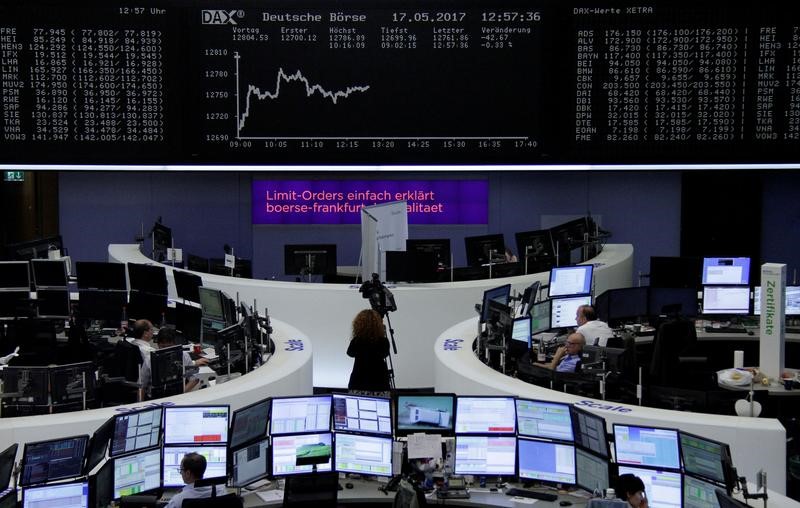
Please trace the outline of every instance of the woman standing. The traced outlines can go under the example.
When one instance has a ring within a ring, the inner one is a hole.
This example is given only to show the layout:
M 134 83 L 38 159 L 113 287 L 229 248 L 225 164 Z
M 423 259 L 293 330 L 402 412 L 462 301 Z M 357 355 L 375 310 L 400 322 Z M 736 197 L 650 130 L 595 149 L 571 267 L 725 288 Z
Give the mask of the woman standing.
M 381 315 L 375 311 L 368 308 L 359 312 L 355 317 L 352 324 L 352 336 L 347 351 L 347 355 L 355 359 L 348 386 L 351 391 L 388 393 L 390 389 L 390 378 L 385 359 L 389 354 L 389 342 L 387 338 Z

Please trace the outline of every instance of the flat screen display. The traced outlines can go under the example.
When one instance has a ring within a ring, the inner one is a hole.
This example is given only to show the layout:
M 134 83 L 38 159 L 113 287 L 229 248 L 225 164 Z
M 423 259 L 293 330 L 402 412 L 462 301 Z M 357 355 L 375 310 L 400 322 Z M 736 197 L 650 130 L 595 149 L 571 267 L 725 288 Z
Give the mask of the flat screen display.
M 610 486 L 609 463 L 608 459 L 600 457 L 576 447 L 575 454 L 576 476 L 576 484 L 583 489 L 588 491 L 601 493 Z
M 719 483 L 725 483 L 725 478 L 723 462 L 730 459 L 729 445 L 691 434 L 680 431 L 679 435 L 682 460 L 684 472 L 709 479 Z
M 137 453 L 127 456 L 114 459 L 113 486 L 113 498 L 118 499 L 122 497 L 139 494 L 161 488 L 161 449 L 155 449 Z
M 576 481 L 575 448 L 570 444 L 524 439 L 519 439 L 518 443 L 519 479 L 528 480 L 574 485 Z
M 576 445 L 592 452 L 606 458 L 610 457 L 605 419 L 599 416 L 579 408 L 573 407 L 573 426 L 575 441 Z
M 484 291 L 482 304 L 481 321 L 479 322 L 483 323 L 487 321 L 490 313 L 491 301 L 495 302 L 504 306 L 508 306 L 510 298 L 511 288 L 511 284 L 506 284 L 508 285 L 501 286 Z
M 549 283 L 549 297 L 584 295 L 591 293 L 592 283 L 593 265 L 579 265 L 563 267 L 555 267 L 551 269 Z
M 397 434 L 402 435 L 420 432 L 447 435 L 452 434 L 454 430 L 455 414 L 455 395 L 434 394 L 432 395 L 398 395 L 396 412 L 397 418 Z
M 456 423 L 456 433 L 475 434 L 512 434 L 516 432 L 516 424 L 515 401 L 514 397 L 465 397 L 457 396 Z
M 162 474 L 162 484 L 164 488 L 177 487 L 183 487 L 184 483 L 180 472 L 181 462 L 185 455 L 189 453 L 197 453 L 205 457 L 207 464 L 204 478 L 214 478 L 227 476 L 227 446 L 206 445 L 208 446 L 163 446 Z
M 566 404 L 517 398 L 516 405 L 518 435 L 522 436 L 553 439 L 564 441 L 573 441 L 573 430 L 570 406 Z
M 332 436 L 330 432 L 321 433 L 273 436 L 272 441 L 272 476 L 281 476 L 313 472 L 315 465 L 318 472 L 332 471 Z
M 269 440 L 265 438 L 259 441 L 254 442 L 231 452 L 232 464 L 232 478 L 234 487 L 241 488 L 246 486 L 265 477 L 269 474 L 268 463 Z
M 582 296 L 558 298 L 550 300 L 551 304 L 550 328 L 568 328 L 577 326 L 577 311 L 580 306 L 585 305 L 591 305 L 592 301 L 590 294 Z
M 456 454 L 455 459 L 455 474 L 492 475 L 516 475 L 516 458 L 517 438 L 512 436 L 463 436 L 457 435 L 455 439 Z
M 708 315 L 742 315 L 749 314 L 750 308 L 750 294 L 749 287 L 745 286 L 704 286 L 702 304 L 703 314 Z
M 5 289 L 18 289 L 27 291 L 30 289 L 29 268 L 29 263 L 26 261 L 0 261 L 0 288 Z
M 702 285 L 745 285 L 749 284 L 750 257 L 731 257 L 725 258 L 713 257 L 713 258 L 703 258 Z
M 550 299 L 535 303 L 531 307 L 530 315 L 531 317 L 531 331 L 532 335 L 550 330 L 551 312 L 551 303 Z
M 50 482 L 56 480 L 81 476 L 88 443 L 90 436 L 86 435 L 32 443 L 26 443 L 23 454 L 19 484 L 25 486 Z
M 342 433 L 337 433 L 335 443 L 335 470 L 340 472 L 382 476 L 392 476 L 392 438 L 366 435 L 361 435 Z
M 683 508 L 721 508 L 716 493 L 716 489 L 721 488 L 715 484 L 685 474 L 683 482 Z
M 331 395 L 318 396 L 278 398 L 272 399 L 270 423 L 271 427 L 270 434 L 274 436 L 278 435 L 309 432 L 330 432 L 332 399 Z
M 23 508 L 59 507 L 60 508 L 88 508 L 89 504 L 89 488 L 88 481 L 69 483 L 24 488 L 22 494 L 23 503 L 22 504 Z
M 140 411 L 115 415 L 114 420 L 114 427 L 111 442 L 110 456 L 114 457 L 120 455 L 156 446 L 159 445 L 163 410 L 159 407 Z
M 390 399 L 386 398 L 340 394 L 333 394 L 333 423 L 335 431 L 345 431 L 388 435 L 392 435 L 391 408 Z
M 796 315 L 800 315 L 800 286 L 786 286 L 786 292 L 784 296 L 785 300 L 785 316 Z M 754 291 L 754 299 L 753 303 L 754 311 L 754 315 L 761 315 L 761 286 L 755 286 Z
M 237 448 L 243 444 L 264 437 L 267 431 L 269 408 L 269 400 L 266 399 L 237 410 L 233 412 L 232 419 L 230 439 L 230 444 L 231 448 Z
M 680 464 L 678 431 L 674 429 L 667 429 L 614 424 L 613 428 L 614 432 L 615 454 L 617 463 L 668 469 L 680 469 Z
M 511 340 L 515 342 L 524 344 L 530 349 L 531 329 L 531 316 L 525 316 L 523 317 L 514 318 L 512 325 Z
M 641 478 L 644 484 L 649 507 L 656 508 L 681 508 L 682 494 L 682 475 L 677 472 L 665 471 L 633 467 L 620 465 L 618 468 L 618 474 L 632 474 Z
M 33 275 L 34 285 L 37 287 L 51 287 L 66 288 L 68 282 L 66 262 L 63 260 L 35 260 L 30 260 Z
M 76 262 L 77 284 L 79 289 L 119 290 L 122 291 L 127 290 L 126 269 L 126 265 L 122 263 L 90 262 Z
M 206 444 L 219 443 L 228 444 L 229 406 L 172 406 L 164 408 L 164 444 Z

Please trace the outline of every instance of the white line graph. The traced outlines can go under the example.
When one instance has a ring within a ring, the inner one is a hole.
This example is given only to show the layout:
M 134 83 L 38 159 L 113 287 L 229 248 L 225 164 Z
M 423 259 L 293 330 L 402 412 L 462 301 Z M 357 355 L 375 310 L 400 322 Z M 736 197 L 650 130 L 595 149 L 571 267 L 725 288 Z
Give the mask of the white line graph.
M 278 70 L 275 81 L 274 91 L 267 90 L 262 92 L 260 88 L 250 83 L 244 101 L 244 112 L 239 116 L 239 54 L 235 52 L 236 66 L 237 104 L 237 135 L 245 126 L 246 120 L 250 113 L 251 102 L 254 97 L 260 100 L 277 99 L 280 95 L 282 83 L 287 83 L 298 81 L 303 82 L 308 98 L 317 92 L 324 98 L 331 100 L 333 104 L 338 104 L 339 99 L 345 99 L 354 93 L 363 93 L 370 89 L 370 85 L 360 85 L 348 86 L 345 90 L 331 91 L 325 90 L 320 84 L 311 84 L 299 69 L 292 74 L 287 74 L 282 67 Z

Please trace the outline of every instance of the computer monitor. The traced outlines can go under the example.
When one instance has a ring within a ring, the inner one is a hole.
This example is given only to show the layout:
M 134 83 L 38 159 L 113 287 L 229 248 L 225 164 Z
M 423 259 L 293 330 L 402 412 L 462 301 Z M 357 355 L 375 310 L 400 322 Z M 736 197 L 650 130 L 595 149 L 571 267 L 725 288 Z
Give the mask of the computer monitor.
M 520 300 L 519 315 L 529 315 L 533 304 L 534 304 L 537 298 L 540 286 L 541 285 L 540 281 L 535 281 L 524 290 Z
M 183 348 L 180 344 L 175 346 L 163 347 L 150 352 L 151 381 L 152 397 L 154 398 L 180 394 L 184 392 L 184 365 Z
M 126 496 L 136 495 L 155 490 L 161 488 L 161 449 L 152 449 L 113 459 L 113 499 L 119 499 Z
M 415 433 L 427 433 L 445 435 L 452 435 L 454 431 L 455 417 L 455 394 L 398 394 L 396 398 L 396 436 L 403 436 Z
M 554 267 L 550 270 L 549 287 L 548 294 L 550 298 L 566 296 L 587 295 L 591 293 L 592 285 L 593 265 L 588 264 L 586 265 L 580 265 L 561 267 Z
M 283 476 L 297 474 L 309 473 L 315 470 L 319 472 L 332 471 L 332 434 L 328 432 L 320 433 L 273 436 L 271 452 L 272 476 Z
M 11 394 L 20 394 L 8 399 L 9 401 L 15 399 L 28 405 L 37 405 L 44 406 L 48 405 L 49 399 L 49 368 L 45 367 L 38 367 L 16 366 L 7 365 L 0 373 L 3 380 L 3 391 L 7 398 Z
M 345 431 L 388 435 L 392 435 L 391 406 L 389 398 L 356 395 L 336 393 L 333 396 L 333 427 L 336 432 Z
M 552 302 L 548 299 L 543 301 L 535 303 L 531 307 L 530 315 L 531 317 L 531 331 L 532 335 L 544 332 L 550 329 Z
M 133 263 L 127 263 L 128 278 L 130 290 L 134 290 L 153 294 L 164 295 L 168 295 L 168 287 L 165 268 L 162 266 L 149 265 Z
M 37 315 L 39 318 L 62 319 L 66 320 L 72 315 L 69 290 L 65 289 L 38 289 L 36 293 L 36 301 Z
M 79 290 L 78 310 L 81 318 L 86 319 L 93 319 L 118 323 L 122 321 L 127 303 L 127 291 L 87 290 Z
M 525 267 L 527 259 L 528 273 L 538 272 L 551 267 L 554 262 L 555 256 L 550 230 L 539 230 L 535 231 L 516 232 L 515 235 L 518 257 Z
M 29 265 L 28 261 L 0 261 L 0 289 L 15 289 L 28 291 L 30 288 Z
M 650 287 L 648 298 L 648 316 L 655 317 L 675 313 L 684 317 L 696 317 L 698 314 L 697 293 L 697 289 L 693 287 L 689 288 L 662 288 Z
M 459 475 L 469 474 L 476 475 L 506 475 L 511 476 L 516 475 L 517 438 L 513 436 L 478 436 L 456 435 L 455 440 L 455 473 Z
M 254 441 L 239 448 L 231 448 L 232 476 L 232 486 L 238 488 L 242 488 L 269 475 L 270 471 L 268 466 L 269 444 L 269 439 L 264 436 L 261 440 Z M 264 424 L 266 427 L 266 419 Z
M 592 493 L 596 492 L 601 493 L 610 487 L 609 459 L 595 455 L 580 448 L 575 448 L 576 485 L 579 487 Z
M 572 251 L 581 247 L 588 241 L 590 232 L 588 222 L 586 217 L 582 217 L 550 228 L 551 237 L 554 245 L 554 249 L 558 254 L 559 264 L 568 264 L 575 261 L 584 261 L 583 256 L 572 257 Z
M 227 476 L 227 467 L 228 463 L 227 456 L 227 446 L 207 445 L 203 446 L 163 446 L 162 471 L 162 485 L 164 488 L 179 487 L 184 487 L 184 482 L 180 473 L 181 462 L 186 454 L 191 453 L 196 453 L 205 457 L 207 464 L 204 478 L 218 478 Z
M 618 470 L 618 475 L 628 474 L 632 474 L 640 478 L 644 484 L 649 507 L 658 508 L 681 508 L 682 494 L 682 475 L 678 472 L 619 465 Z
M 696 257 L 682 257 L 652 256 L 650 259 L 650 269 L 649 286 L 652 288 L 690 288 L 696 290 L 701 284 L 702 260 Z
M 268 398 L 233 411 L 230 435 L 230 448 L 238 448 L 246 443 L 257 440 L 266 436 L 267 432 L 269 409 L 270 402 Z
M 738 500 L 731 496 L 721 489 L 717 489 L 716 492 L 717 500 L 720 508 L 747 508 L 750 506 L 746 503 Z
M 164 408 L 164 445 L 191 444 L 197 444 L 204 443 L 209 444 L 220 443 L 227 444 L 228 440 L 229 416 L 229 405 L 210 405 L 208 406 L 169 406 Z
M 0 318 L 31 317 L 32 313 L 30 307 L 29 292 L 28 288 L 23 290 L 10 290 L 0 291 Z
M 487 235 L 468 237 L 464 238 L 465 243 L 466 257 L 468 266 L 480 266 L 490 263 L 505 262 L 505 244 L 503 234 L 491 234 Z
M 222 297 L 222 292 L 219 290 L 206 287 L 199 287 L 198 292 L 199 302 L 201 306 L 203 317 L 221 322 L 225 322 L 225 306 Z
M 22 489 L 22 508 L 38 508 L 48 506 L 63 508 L 89 508 L 89 486 L 87 480 L 82 481 L 32 487 Z
M 79 290 L 84 289 L 114 290 L 121 291 L 127 290 L 126 269 L 126 265 L 122 263 L 100 262 L 80 262 L 76 262 L 77 286 Z
M 786 316 L 793 316 L 800 315 L 800 286 L 786 286 L 786 291 L 784 296 L 785 300 L 785 304 L 784 308 Z M 754 315 L 761 315 L 761 286 L 755 286 L 754 291 L 754 297 L 753 301 Z
M 115 415 L 113 419 L 113 433 L 110 448 L 109 455 L 113 457 L 158 446 L 160 442 L 163 408 L 157 407 L 131 412 L 127 412 Z
M 705 478 L 722 484 L 726 482 L 724 463 L 731 463 L 730 445 L 681 431 L 679 435 L 680 441 L 680 447 L 683 466 L 686 473 Z
M 518 460 L 519 468 L 518 475 L 521 480 L 530 480 L 554 484 L 563 484 L 574 485 L 576 481 L 575 448 L 573 444 L 560 443 L 528 439 L 518 439 Z
M 16 455 L 18 447 L 16 443 L 10 446 L 1 452 L 0 453 L 0 492 L 6 490 L 9 486 L 12 473 L 14 468 Z
M 152 246 L 154 254 L 157 256 L 158 260 L 163 260 L 163 254 L 165 254 L 168 248 L 172 248 L 173 241 L 171 228 L 164 225 L 159 222 L 155 222 L 152 231 Z
M 439 280 L 440 272 L 442 269 L 438 262 L 435 254 L 431 252 L 385 251 L 386 281 L 427 282 L 435 282 Z
M 516 414 L 514 397 L 492 396 L 457 396 L 456 423 L 455 432 L 467 434 L 514 434 L 516 430 Z
M 713 483 L 685 474 L 683 480 L 683 485 L 682 508 L 721 508 L 716 495 L 716 490 L 721 487 Z
M 65 260 L 49 260 L 35 259 L 30 261 L 34 284 L 35 288 L 66 288 L 68 284 L 67 266 Z
M 451 255 L 450 238 L 443 239 L 406 239 L 406 252 L 413 253 L 433 254 L 435 265 L 442 268 L 451 266 Z
M 114 490 L 113 489 L 114 477 L 113 461 L 109 460 L 104 463 L 94 474 L 89 475 L 88 479 L 89 483 L 89 493 L 90 497 L 89 504 L 90 508 L 106 508 L 112 503 Z
M 516 407 L 518 436 L 552 439 L 563 441 L 573 441 L 574 437 L 573 430 L 572 416 L 570 405 L 562 403 L 516 398 Z
M 665 469 L 680 470 L 678 429 L 669 429 L 618 424 L 614 423 L 613 427 L 616 462 L 620 464 L 625 464 Z
M 341 473 L 351 473 L 380 476 L 392 477 L 392 437 L 388 437 L 342 433 L 337 433 L 335 441 L 335 470 Z
M 750 257 L 728 257 L 724 258 L 716 257 L 711 258 L 703 258 L 702 281 L 702 285 L 749 285 Z
M 270 432 L 271 436 L 307 432 L 330 432 L 332 399 L 332 395 L 320 395 L 318 396 L 294 397 L 273 398 L 271 406 L 270 423 Z
M 748 286 L 703 286 L 702 310 L 704 315 L 745 315 L 750 313 L 750 291 Z
M 201 341 L 202 317 L 202 313 L 201 309 L 190 305 L 183 304 L 179 302 L 175 302 L 175 327 L 183 336 L 186 341 L 198 343 Z
M 84 398 L 89 402 L 95 400 L 96 376 L 96 369 L 94 363 L 89 361 L 50 367 L 51 404 L 55 405 L 74 404 L 81 406 Z
M 510 283 L 502 286 L 497 287 L 484 291 L 480 322 L 484 323 L 488 321 L 490 313 L 490 306 L 489 302 L 492 301 L 496 302 L 504 306 L 508 306 L 510 298 L 511 288 Z
M 606 423 L 604 418 L 572 405 L 573 416 L 572 417 L 574 438 L 577 446 L 606 458 L 610 458 L 608 439 L 606 431 Z
M 577 311 L 580 306 L 592 304 L 592 300 L 590 295 L 568 297 L 551 299 L 550 328 L 568 328 L 577 326 Z
M 173 276 L 175 281 L 177 296 L 183 299 L 194 302 L 199 303 L 199 293 L 198 289 L 203 283 L 201 277 L 195 274 L 179 270 L 173 270 Z
M 513 354 L 518 352 L 523 353 L 529 350 L 531 346 L 531 317 L 527 315 L 526 316 L 514 318 L 511 328 L 510 340 L 508 344 L 509 352 Z
M 114 429 L 115 419 L 112 417 L 105 421 L 94 433 L 91 437 L 88 446 L 87 459 L 84 471 L 85 475 L 89 473 L 106 458 L 107 453 Z
M 648 297 L 650 288 L 644 286 L 642 287 L 637 287 L 613 289 L 605 292 L 604 294 L 608 295 L 608 314 L 604 320 L 613 326 L 627 322 L 635 321 L 636 319 L 648 316 Z
M 157 323 L 160 325 L 165 318 L 167 311 L 168 304 L 166 295 L 136 291 L 130 291 L 127 309 L 127 318 L 136 320 L 141 319 L 147 319 L 153 323 Z
M 34 485 L 62 479 L 74 478 L 82 475 L 84 462 L 89 438 L 88 434 L 25 444 L 20 470 L 19 485 L 24 486 Z
M 288 244 L 284 246 L 284 271 L 286 275 L 335 275 L 337 270 L 337 248 L 336 244 Z
M 209 260 L 206 258 L 192 254 L 187 254 L 187 269 L 192 271 L 205 273 L 209 273 Z

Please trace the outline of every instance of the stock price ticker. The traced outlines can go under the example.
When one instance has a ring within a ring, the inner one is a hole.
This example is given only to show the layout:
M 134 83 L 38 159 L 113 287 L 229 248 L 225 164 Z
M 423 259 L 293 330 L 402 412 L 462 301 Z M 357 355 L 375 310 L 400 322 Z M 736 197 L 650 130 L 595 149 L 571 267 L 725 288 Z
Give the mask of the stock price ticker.
M 315 164 L 593 164 L 796 163 L 800 138 L 800 17 L 776 1 L 734 7 L 723 2 L 567 3 L 555 0 L 491 2 L 415 2 L 390 0 L 377 4 L 351 0 L 336 2 L 241 1 L 81 2 L 34 0 L 23 5 L 0 5 L 0 164 L 199 164 L 290 165 Z

